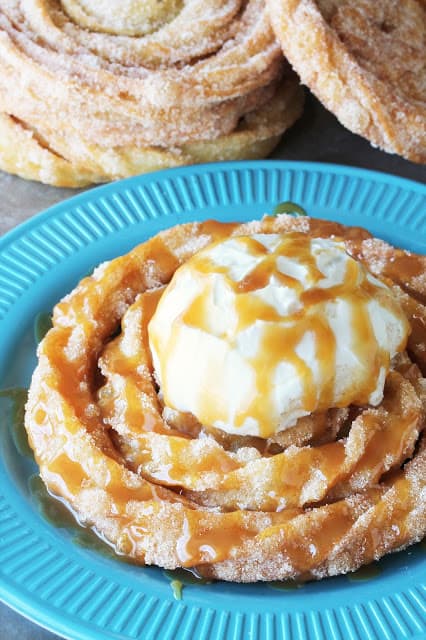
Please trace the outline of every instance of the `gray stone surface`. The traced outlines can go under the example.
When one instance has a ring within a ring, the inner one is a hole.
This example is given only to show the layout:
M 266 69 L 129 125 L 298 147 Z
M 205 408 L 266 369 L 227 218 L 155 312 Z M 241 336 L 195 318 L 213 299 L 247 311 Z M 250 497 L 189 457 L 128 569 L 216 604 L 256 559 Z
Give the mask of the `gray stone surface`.
M 372 148 L 368 142 L 344 129 L 331 114 L 326 111 L 313 97 L 308 96 L 304 114 L 300 121 L 289 131 L 272 157 L 283 159 L 344 164 L 383 171 L 422 182 L 426 182 L 426 167 L 411 163 L 397 156 L 387 154 Z M 51 188 L 0 173 L 0 235 L 45 208 L 76 193 L 75 190 Z M 0 640 L 53 640 L 57 637 L 29 622 L 3 605 L 0 605 Z
M 27 620 L 11 609 L 0 603 L 0 640 L 58 640 L 59 636 L 49 632 L 43 628 L 38 626 Z
M 9 230 L 29 218 L 34 214 L 44 210 L 50 206 L 75 194 L 79 191 L 72 189 L 62 189 L 48 186 L 32 181 L 27 181 L 0 171 L 0 236 Z

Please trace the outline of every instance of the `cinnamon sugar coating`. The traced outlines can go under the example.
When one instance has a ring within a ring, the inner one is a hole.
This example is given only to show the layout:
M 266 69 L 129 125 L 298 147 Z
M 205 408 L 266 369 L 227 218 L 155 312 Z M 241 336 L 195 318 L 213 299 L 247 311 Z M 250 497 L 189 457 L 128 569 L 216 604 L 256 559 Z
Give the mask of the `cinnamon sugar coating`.
M 284 53 L 303 81 L 324 104 L 350 130 L 367 138 L 373 145 L 416 162 L 426 163 L 426 70 L 425 57 L 426 35 L 426 6 L 422 0 L 384 0 L 377 2 L 370 0 L 267 0 L 272 24 Z
M 13 0 L 3 0 L 0 9 L 0 168 L 25 177 L 60 186 L 76 187 L 168 167 L 207 161 L 263 157 L 278 143 L 281 135 L 302 113 L 303 95 L 296 76 L 285 62 L 270 25 L 263 0 L 210 0 L 204 3 L 200 0 L 136 3 L 127 1 L 114 10 L 108 2 L 35 0 L 23 3 Z

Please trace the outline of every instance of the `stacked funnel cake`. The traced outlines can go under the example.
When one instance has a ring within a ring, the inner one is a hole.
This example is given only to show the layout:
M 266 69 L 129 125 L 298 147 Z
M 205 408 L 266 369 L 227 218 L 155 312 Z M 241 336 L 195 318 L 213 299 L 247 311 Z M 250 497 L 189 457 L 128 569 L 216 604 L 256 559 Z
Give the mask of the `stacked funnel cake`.
M 179 0 L 117 3 L 65 0 L 61 2 L 53 0 L 1 0 L 0 8 L 0 168 L 25 177 L 56 185 L 74 187 L 167 167 L 207 161 L 263 157 L 273 149 L 282 134 L 301 114 L 303 97 L 296 77 L 285 62 L 270 26 L 263 0 Z
M 320 220 L 283 215 L 245 224 L 193 223 L 167 229 L 123 256 L 102 265 L 54 308 L 54 325 L 39 346 L 39 362 L 32 380 L 26 414 L 26 426 L 42 477 L 50 491 L 66 501 L 82 521 L 94 528 L 118 550 L 137 562 L 170 567 L 195 567 L 202 575 L 234 581 L 319 578 L 344 573 L 422 539 L 426 531 L 426 452 L 424 436 L 426 405 L 426 258 L 391 247 L 363 230 Z M 238 371 L 233 393 L 217 392 L 221 378 L 208 379 L 218 353 L 229 345 L 220 369 L 232 381 L 234 363 Z M 202 367 L 206 368 L 202 398 L 190 393 L 201 381 L 190 369 Z M 252 367 L 257 396 L 252 394 L 247 370 Z M 179 344 L 187 354 L 177 371 Z M 271 364 L 281 366 L 281 376 L 270 376 Z M 174 313 L 165 332 L 162 317 Z M 285 407 L 280 407 L 280 388 L 286 392 Z M 228 314 L 213 307 L 228 303 Z M 249 402 L 241 395 L 247 385 Z M 208 350 L 209 339 L 217 348 Z

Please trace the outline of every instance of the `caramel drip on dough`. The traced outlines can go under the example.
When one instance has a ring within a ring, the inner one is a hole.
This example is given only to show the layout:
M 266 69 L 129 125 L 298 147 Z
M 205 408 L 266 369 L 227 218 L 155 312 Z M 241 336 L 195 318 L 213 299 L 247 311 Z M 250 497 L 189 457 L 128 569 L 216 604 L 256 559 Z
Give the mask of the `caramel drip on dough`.
M 168 433 L 160 416 L 160 405 L 156 395 L 152 373 L 152 365 L 151 354 L 148 343 L 147 327 L 165 287 L 160 287 L 139 295 L 135 302 L 129 308 L 122 319 L 122 333 L 106 345 L 100 360 L 101 369 L 106 377 L 113 371 L 115 380 L 120 380 L 119 393 L 111 382 L 107 382 L 98 392 L 98 400 L 104 419 L 108 416 L 115 416 L 112 421 L 112 427 L 118 421 L 136 432 L 147 431 L 154 431 L 162 433 Z

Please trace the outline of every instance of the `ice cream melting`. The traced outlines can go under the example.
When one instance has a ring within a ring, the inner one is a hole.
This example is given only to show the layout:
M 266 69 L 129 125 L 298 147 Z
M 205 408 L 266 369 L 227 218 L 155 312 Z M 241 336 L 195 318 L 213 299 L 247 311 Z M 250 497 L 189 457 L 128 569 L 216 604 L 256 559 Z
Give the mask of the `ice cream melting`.
M 149 326 L 149 337 L 154 365 L 166 405 L 179 411 L 190 412 L 202 423 L 234 434 L 267 437 L 294 425 L 299 417 L 328 408 L 367 404 L 376 405 L 382 400 L 385 380 L 393 355 L 405 348 L 409 326 L 404 314 L 389 288 L 369 273 L 364 266 L 347 253 L 343 242 L 334 239 L 312 238 L 302 233 L 287 233 L 232 237 L 212 244 L 196 254 L 178 269 L 163 294 Z

